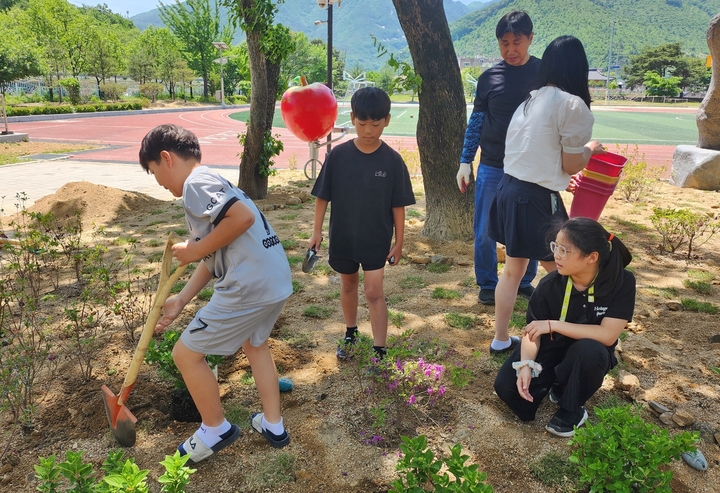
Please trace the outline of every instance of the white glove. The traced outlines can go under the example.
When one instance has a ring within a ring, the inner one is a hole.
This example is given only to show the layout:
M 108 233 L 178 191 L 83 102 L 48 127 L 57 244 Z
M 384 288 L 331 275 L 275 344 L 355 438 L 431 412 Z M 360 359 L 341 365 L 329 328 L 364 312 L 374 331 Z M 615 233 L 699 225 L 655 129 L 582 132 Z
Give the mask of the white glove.
M 470 176 L 472 169 L 471 164 L 467 163 L 460 163 L 459 170 L 456 177 L 458 186 L 461 192 L 465 193 L 467 187 L 470 183 Z

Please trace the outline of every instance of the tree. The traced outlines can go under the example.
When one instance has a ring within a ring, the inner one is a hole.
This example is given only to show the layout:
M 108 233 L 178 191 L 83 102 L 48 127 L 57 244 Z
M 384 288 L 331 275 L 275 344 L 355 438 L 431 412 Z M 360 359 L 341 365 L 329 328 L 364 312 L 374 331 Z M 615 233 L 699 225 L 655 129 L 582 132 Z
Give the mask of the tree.
M 157 77 L 158 70 L 157 66 L 158 58 L 158 46 L 155 44 L 158 37 L 154 35 L 158 29 L 149 26 L 146 30 L 141 33 L 131 44 L 127 63 L 129 76 L 142 85 Z
M 442 240 L 467 240 L 473 237 L 474 183 L 468 189 L 468 193 L 461 195 L 457 189 L 455 177 L 462 148 L 466 123 L 466 108 L 459 68 L 446 18 L 444 12 L 442 0 L 393 0 L 401 26 L 405 34 L 415 70 L 422 80 L 418 95 L 419 109 L 417 128 L 417 139 L 425 188 L 427 217 L 422 233 L 429 237 Z
M 93 25 L 89 32 L 90 35 L 87 41 L 90 48 L 87 58 L 87 74 L 95 77 L 98 87 L 106 82 L 106 79 L 112 77 L 118 73 L 123 63 L 123 53 L 122 46 L 115 32 L 106 28 L 109 26 Z
M 283 62 L 281 69 L 281 92 L 287 88 L 287 82 L 297 76 L 305 75 L 309 83 L 318 82 L 326 83 L 327 79 L 327 43 L 319 39 L 310 40 L 306 34 L 292 32 L 291 36 L 295 47 Z M 337 86 L 336 82 L 340 79 L 345 67 L 345 63 L 340 51 L 333 49 L 333 87 Z
M 10 28 L 10 17 L 4 13 L 0 13 L 0 25 L 5 26 L 3 40 L 0 44 L 0 91 L 4 97 L 8 84 L 13 81 L 32 76 L 36 76 L 41 74 L 41 63 L 39 51 L 35 45 L 27 39 L 22 37 L 16 30 Z
M 467 67 L 461 70 L 461 78 L 466 99 L 467 98 L 474 98 L 475 93 L 476 89 L 477 81 L 483 71 L 481 67 L 474 66 L 472 67 Z M 474 78 L 475 82 L 471 82 Z
M 76 11 L 66 0 L 29 0 L 28 7 L 26 11 L 23 26 L 25 36 L 35 39 L 42 49 L 44 58 L 48 68 L 46 75 L 46 82 L 49 89 L 50 101 L 53 101 L 53 90 L 55 83 L 65 75 L 67 62 L 67 49 L 63 42 L 63 26 L 71 21 Z M 62 95 L 60 91 L 60 100 L 62 103 Z
M 167 28 L 154 29 L 153 38 L 156 56 L 156 75 L 163 84 L 170 95 L 171 99 L 175 99 L 176 95 L 176 85 L 180 80 L 179 72 L 187 68 L 187 62 L 182 58 L 181 48 L 181 44 L 178 38 Z
M 707 70 L 703 71 L 704 61 L 698 58 L 683 56 L 680 43 L 670 43 L 655 47 L 647 48 L 639 55 L 630 57 L 630 63 L 623 68 L 623 74 L 628 87 L 633 88 L 643 84 L 646 72 L 651 71 L 665 77 L 671 76 L 680 77 L 680 87 L 690 87 L 698 85 L 699 81 L 703 80 Z
M 230 9 L 232 18 L 246 34 L 249 57 L 252 95 L 250 109 L 250 117 L 247 127 L 247 133 L 243 135 L 244 147 L 241 157 L 239 179 L 239 186 L 253 199 L 263 199 L 267 194 L 268 177 L 271 171 L 268 167 L 267 149 L 274 149 L 272 134 L 272 123 L 277 97 L 281 63 L 293 48 L 290 32 L 285 26 L 272 24 L 278 8 L 272 0 L 224 0 Z
M 207 98 L 209 76 L 216 53 L 216 49 L 212 44 L 220 36 L 220 25 L 218 4 L 216 0 L 210 6 L 210 0 L 188 0 L 184 3 L 178 3 L 167 6 L 161 0 L 159 10 L 161 19 L 182 42 L 182 50 L 189 67 L 202 76 L 203 80 L 203 95 Z
M 244 42 L 239 45 L 230 47 L 223 55 L 227 58 L 227 62 L 223 65 L 223 71 L 226 96 L 234 94 L 238 89 L 242 81 L 250 81 L 250 71 L 247 44 Z
M 664 78 L 657 73 L 652 71 L 649 71 L 645 73 L 644 83 L 646 90 L 646 94 L 652 96 L 660 96 L 677 97 L 680 91 L 680 86 L 679 86 L 681 79 L 678 77 L 670 77 Z

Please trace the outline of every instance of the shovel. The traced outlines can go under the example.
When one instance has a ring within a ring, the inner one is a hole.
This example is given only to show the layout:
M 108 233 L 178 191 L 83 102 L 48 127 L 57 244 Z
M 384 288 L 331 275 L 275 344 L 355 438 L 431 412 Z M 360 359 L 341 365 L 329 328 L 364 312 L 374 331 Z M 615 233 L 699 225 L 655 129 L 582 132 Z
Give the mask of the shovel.
M 302 263 L 302 271 L 305 273 L 310 273 L 314 268 L 319 258 L 317 254 L 317 250 L 313 247 L 314 248 L 308 249 Z
M 109 424 L 119 444 L 124 447 L 132 447 L 136 441 L 136 425 L 137 419 L 125 404 L 134 385 L 158 320 L 159 320 L 163 306 L 170 293 L 171 288 L 185 270 L 187 265 L 180 266 L 171 275 L 172 261 L 172 246 L 182 240 L 177 234 L 171 233 L 169 237 L 163 254 L 161 272 L 156 296 L 146 322 L 122 387 L 117 396 L 106 386 L 102 385 L 102 395 Z

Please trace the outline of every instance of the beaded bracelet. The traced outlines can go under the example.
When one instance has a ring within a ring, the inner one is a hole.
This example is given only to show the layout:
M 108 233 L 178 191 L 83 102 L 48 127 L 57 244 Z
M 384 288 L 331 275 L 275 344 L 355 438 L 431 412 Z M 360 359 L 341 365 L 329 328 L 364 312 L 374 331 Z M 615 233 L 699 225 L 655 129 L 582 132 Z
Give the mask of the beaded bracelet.
M 538 377 L 542 371 L 542 365 L 532 360 L 525 360 L 521 361 L 512 363 L 512 368 L 516 370 L 516 376 L 519 376 L 520 369 L 526 366 L 531 369 L 531 374 L 533 378 Z

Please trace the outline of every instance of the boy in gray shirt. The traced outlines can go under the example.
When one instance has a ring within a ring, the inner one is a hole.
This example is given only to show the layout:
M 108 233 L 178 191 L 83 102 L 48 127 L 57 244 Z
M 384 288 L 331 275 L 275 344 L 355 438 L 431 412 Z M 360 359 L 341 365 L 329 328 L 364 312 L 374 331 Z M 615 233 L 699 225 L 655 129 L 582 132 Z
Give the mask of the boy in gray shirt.
M 251 415 L 251 426 L 275 448 L 283 447 L 291 441 L 281 418 L 278 379 L 275 365 L 267 343 L 271 330 L 292 290 L 290 269 L 280 241 L 264 216 L 245 193 L 201 164 L 201 153 L 197 136 L 176 125 L 165 124 L 152 129 L 143 139 L 139 155 L 141 166 L 175 196 L 183 198 L 186 220 L 191 239 L 173 246 L 173 256 L 182 264 L 199 261 L 198 267 L 181 292 L 166 301 L 155 332 L 162 332 L 179 315 L 184 307 L 212 278 L 216 278 L 213 295 L 208 304 L 199 310 L 173 349 L 173 358 L 202 417 L 202 425 L 187 441 L 177 447 L 182 455 L 190 455 L 190 462 L 197 463 L 233 443 L 240 435 L 239 427 L 226 421 L 222 408 L 217 380 L 204 359 L 207 354 L 230 355 L 242 348 L 250 363 L 264 412 Z

